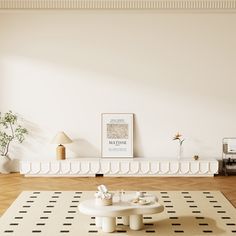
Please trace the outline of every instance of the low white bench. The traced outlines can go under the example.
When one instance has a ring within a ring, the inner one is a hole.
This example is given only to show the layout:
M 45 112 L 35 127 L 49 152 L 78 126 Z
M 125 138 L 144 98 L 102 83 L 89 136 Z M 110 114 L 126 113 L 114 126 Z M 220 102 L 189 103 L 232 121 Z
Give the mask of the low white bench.
M 191 158 L 188 158 L 179 160 L 175 158 L 171 159 L 163 158 L 164 159 L 134 158 L 127 159 L 117 158 L 110 159 L 106 158 L 84 158 L 68 159 L 60 161 L 56 160 L 24 160 L 20 162 L 20 173 L 26 176 L 45 177 L 66 177 L 79 176 L 83 177 L 100 175 L 104 176 L 119 177 L 123 176 L 126 177 L 138 176 L 136 177 L 149 176 L 155 177 L 164 176 L 176 176 L 207 177 L 212 177 L 218 173 L 219 165 L 218 160 L 214 159 L 205 159 L 200 157 L 200 159 L 196 161 Z
M 127 194 L 120 202 L 118 198 L 114 197 L 113 201 L 113 205 L 107 206 L 103 206 L 97 205 L 95 199 L 86 200 L 80 203 L 79 208 L 80 212 L 87 215 L 96 217 L 96 226 L 101 227 L 104 232 L 114 232 L 116 229 L 116 217 L 122 217 L 124 225 L 129 225 L 131 230 L 141 230 L 143 227 L 143 215 L 148 215 L 153 214 L 160 213 L 164 210 L 164 206 L 159 203 L 153 199 L 149 204 L 143 205 L 135 204 L 130 201 L 135 196 Z

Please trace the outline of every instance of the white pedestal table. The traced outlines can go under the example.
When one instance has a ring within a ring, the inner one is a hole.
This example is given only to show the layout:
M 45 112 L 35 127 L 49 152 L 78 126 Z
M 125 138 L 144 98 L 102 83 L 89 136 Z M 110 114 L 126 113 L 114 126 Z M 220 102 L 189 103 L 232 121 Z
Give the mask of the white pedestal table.
M 160 213 L 164 210 L 164 206 L 159 203 L 152 197 L 152 201 L 148 204 L 145 205 L 135 204 L 130 201 L 136 196 L 127 194 L 124 198 L 120 201 L 114 197 L 112 205 L 108 206 L 103 206 L 96 204 L 95 199 L 89 199 L 84 201 L 80 203 L 79 208 L 80 212 L 87 215 L 96 217 L 95 221 L 97 227 L 101 227 L 104 232 L 114 232 L 116 229 L 116 217 L 122 217 L 124 225 L 129 225 L 131 230 L 141 230 L 143 227 L 143 215 L 148 215 L 153 214 Z

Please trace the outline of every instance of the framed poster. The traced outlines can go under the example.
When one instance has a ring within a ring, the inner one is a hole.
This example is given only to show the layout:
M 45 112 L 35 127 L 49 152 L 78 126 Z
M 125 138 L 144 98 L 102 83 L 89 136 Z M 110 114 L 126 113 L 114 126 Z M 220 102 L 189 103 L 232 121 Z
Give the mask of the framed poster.
M 133 113 L 103 113 L 102 116 L 102 157 L 133 157 Z

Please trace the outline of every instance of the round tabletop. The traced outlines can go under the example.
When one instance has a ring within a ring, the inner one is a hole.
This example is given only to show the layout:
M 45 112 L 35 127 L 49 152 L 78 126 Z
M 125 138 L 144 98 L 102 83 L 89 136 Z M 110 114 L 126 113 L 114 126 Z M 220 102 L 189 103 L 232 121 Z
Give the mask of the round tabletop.
M 122 201 L 119 201 L 118 197 L 113 197 L 113 204 L 108 206 L 104 206 L 96 204 L 96 199 L 89 199 L 84 201 L 80 203 L 79 208 L 80 212 L 84 214 L 92 216 L 105 217 L 114 217 L 121 216 L 136 215 L 140 214 L 141 215 L 146 214 L 144 215 L 160 213 L 164 210 L 164 206 L 154 200 L 156 199 L 154 198 L 151 199 L 153 200 L 149 200 L 148 204 L 140 205 L 142 204 L 133 203 L 132 200 L 136 197 L 133 195 L 125 195 L 122 199 Z

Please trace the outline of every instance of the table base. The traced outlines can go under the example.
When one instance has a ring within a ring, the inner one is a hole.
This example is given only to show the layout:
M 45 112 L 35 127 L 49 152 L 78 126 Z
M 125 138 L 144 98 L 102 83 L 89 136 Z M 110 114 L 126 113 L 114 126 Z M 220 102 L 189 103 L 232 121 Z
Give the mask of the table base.
M 114 232 L 116 229 L 116 218 L 114 217 L 95 217 L 95 219 L 96 227 L 101 228 L 103 232 L 108 232 L 106 233 Z M 127 226 L 129 225 L 131 230 L 141 230 L 143 227 L 143 215 L 132 215 L 128 216 L 123 216 L 122 218 L 123 224 Z

